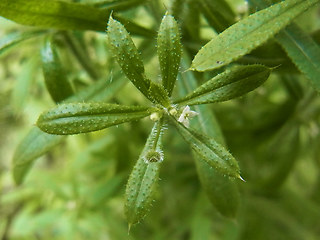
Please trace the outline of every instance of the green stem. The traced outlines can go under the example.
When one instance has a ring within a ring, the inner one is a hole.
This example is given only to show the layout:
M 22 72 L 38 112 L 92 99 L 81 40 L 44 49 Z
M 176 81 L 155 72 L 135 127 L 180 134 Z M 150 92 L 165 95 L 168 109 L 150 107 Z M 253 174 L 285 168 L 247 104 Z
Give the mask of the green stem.
M 161 136 L 161 131 L 164 124 L 164 121 L 162 117 L 157 124 L 157 132 L 155 138 L 153 142 L 152 149 L 156 151 L 157 146 L 160 138 Z

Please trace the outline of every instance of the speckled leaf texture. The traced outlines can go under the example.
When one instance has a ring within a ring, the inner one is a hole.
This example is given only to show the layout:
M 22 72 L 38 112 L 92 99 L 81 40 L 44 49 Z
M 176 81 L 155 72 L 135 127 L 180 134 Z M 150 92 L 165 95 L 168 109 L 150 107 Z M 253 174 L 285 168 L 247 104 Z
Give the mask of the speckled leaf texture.
M 320 91 L 320 78 L 319 80 L 320 72 L 320 48 L 317 44 L 306 32 L 301 29 L 296 25 L 292 24 L 279 33 L 276 37 L 276 39 L 281 45 L 288 55 L 292 60 L 301 72 L 304 73 L 318 92 Z
M 16 184 L 21 184 L 29 171 L 33 163 L 36 159 L 44 154 L 63 141 L 67 137 L 65 136 L 53 135 L 45 133 L 38 128 L 34 126 L 28 133 L 21 141 L 17 147 L 14 154 L 13 159 L 13 176 Z M 123 85 L 125 81 L 122 77 L 120 80 L 116 74 L 115 79 L 110 85 L 103 79 L 88 87 L 81 91 L 75 95 L 65 100 L 65 102 L 84 101 L 93 101 L 91 100 L 101 101 L 110 99 Z
M 229 218 L 233 218 L 236 216 L 240 203 L 240 195 L 237 186 L 236 180 L 222 175 L 219 171 L 212 167 L 197 154 L 195 152 L 193 155 L 195 161 L 198 177 L 205 192 L 213 206 L 224 216 Z M 224 146 L 226 145 L 222 131 L 214 114 L 207 105 L 200 105 L 193 108 L 200 114 L 195 119 L 200 131 L 215 139 L 218 143 Z M 180 80 L 179 90 L 184 90 L 181 95 L 185 95 L 185 91 L 196 88 L 197 83 L 191 71 L 185 73 L 189 78 Z
M 197 88 L 192 92 L 185 97 L 175 102 L 184 105 L 190 105 L 203 104 L 226 101 L 243 95 L 255 89 L 265 82 L 269 76 L 271 71 L 270 69 L 262 65 L 254 64 L 256 65 L 240 66 L 235 66 L 231 68 L 209 80 Z
M 292 21 L 296 17 L 320 1 L 318 0 L 285 0 L 266 9 L 259 11 L 240 21 L 230 27 L 213 39 L 203 47 L 200 50 L 196 55 L 192 63 L 191 68 L 192 70 L 201 71 L 205 71 L 215 69 L 228 64 L 242 56 L 264 43 Z
M 197 131 L 191 128 L 187 128 L 183 125 L 174 119 L 171 119 L 178 131 L 187 143 L 189 144 L 193 151 L 211 167 L 215 168 L 220 174 L 234 178 L 240 178 L 240 170 L 237 162 L 235 159 L 223 146 L 219 144 L 213 139 L 205 135 L 201 134 Z
M 319 78 L 320 70 L 320 47 L 309 34 L 296 24 L 294 22 L 279 32 L 275 37 L 278 42 L 285 51 L 292 61 L 303 74 L 305 74 L 317 91 L 320 91 L 320 82 Z M 250 0 L 249 2 L 253 7 L 257 7 L 260 9 L 268 7 L 271 3 L 271 1 L 263 0 Z
M 114 104 L 100 103 L 71 103 L 69 104 L 62 104 L 57 107 L 42 114 L 40 116 L 37 122 L 37 126 L 43 131 L 52 134 L 65 135 L 83 133 L 100 130 L 111 126 L 120 124 L 125 122 L 137 120 L 148 116 L 150 113 L 148 109 L 144 107 L 124 106 Z
M 154 149 L 161 152 L 161 137 L 155 142 L 156 137 L 160 135 L 162 130 L 160 122 L 156 122 L 148 138 L 144 148 L 136 164 L 133 169 L 129 178 L 128 183 L 126 187 L 125 199 L 125 213 L 130 226 L 131 225 L 137 223 L 144 218 L 144 217 L 150 209 L 153 201 L 156 188 L 159 176 L 161 162 L 146 163 L 144 159 L 145 154 L 151 149 L 156 148 Z
M 166 90 L 169 96 L 171 96 L 176 80 L 178 71 L 179 69 L 182 50 L 181 48 L 179 28 L 173 16 L 165 15 L 162 20 L 159 30 L 157 41 L 158 47 L 157 45 L 157 50 L 159 59 L 160 67 L 162 78 L 162 85 Z
M 150 80 L 146 78 L 144 66 L 141 57 L 129 34 L 122 24 L 114 19 L 110 16 L 108 26 L 107 33 L 112 52 L 124 73 L 128 78 L 144 95 L 150 99 L 149 96 L 148 90 L 150 86 Z

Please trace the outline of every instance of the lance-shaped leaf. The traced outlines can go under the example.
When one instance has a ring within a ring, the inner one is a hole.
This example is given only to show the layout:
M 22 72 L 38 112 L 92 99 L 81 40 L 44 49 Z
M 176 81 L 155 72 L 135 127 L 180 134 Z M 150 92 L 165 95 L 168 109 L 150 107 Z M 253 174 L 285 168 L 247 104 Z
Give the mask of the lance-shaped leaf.
M 169 96 L 171 96 L 176 80 L 180 64 L 181 54 L 181 49 L 180 36 L 179 29 L 177 23 L 173 17 L 169 15 L 165 15 L 162 20 L 159 31 L 157 41 L 157 45 L 158 43 L 157 49 L 162 77 L 162 85 L 166 90 Z
M 196 154 L 202 159 L 211 167 L 215 168 L 220 174 L 231 177 L 236 178 L 241 178 L 240 174 L 240 170 L 237 162 L 234 158 L 223 146 L 219 144 L 213 139 L 205 135 L 201 134 L 197 131 L 190 128 L 186 128 L 185 126 L 178 122 L 172 117 L 170 117 L 175 126 L 178 131 Z
M 320 92 L 320 82 L 318 77 L 320 73 L 320 48 L 314 39 L 304 31 L 297 25 L 293 23 L 291 24 L 281 31 L 275 37 L 278 42 L 286 52 L 291 59 L 293 63 L 297 66 L 300 71 L 305 74 L 315 88 Z M 272 3 L 272 1 L 250 0 L 249 2 L 253 7 L 257 7 L 261 9 L 267 7 Z
M 229 217 L 235 217 L 239 206 L 240 198 L 239 192 L 235 181 L 219 173 L 219 171 L 209 165 L 197 154 L 193 154 L 195 160 L 197 171 L 201 184 L 213 206 L 224 216 Z M 195 122 L 201 131 L 206 133 L 209 136 L 213 138 L 219 143 L 225 146 L 225 141 L 222 132 L 214 114 L 208 105 L 194 106 L 194 108 L 200 114 L 195 118 Z M 182 74 L 187 75 L 187 79 L 184 78 L 179 81 L 179 90 L 183 90 L 187 91 L 191 89 L 194 89 L 197 84 L 192 72 L 189 71 Z
M 180 104 L 186 105 L 190 105 L 211 103 L 224 101 L 232 99 L 243 95 L 253 90 L 258 87 L 267 80 L 270 74 L 271 70 L 265 66 L 259 65 L 250 65 L 246 66 L 236 66 L 226 71 L 207 81 L 185 97 L 175 102 Z
M 60 102 L 73 95 L 73 90 L 71 85 L 67 77 L 67 74 L 57 52 L 55 43 L 52 38 L 48 38 L 45 42 L 43 48 L 41 49 L 42 65 L 45 82 L 47 89 L 50 94 L 52 98 L 56 103 Z
M 115 125 L 144 118 L 150 114 L 149 108 L 137 106 L 126 106 L 104 103 L 69 103 L 67 104 L 62 104 L 57 107 L 42 114 L 40 116 L 37 122 L 37 126 L 43 131 L 51 134 L 66 135 L 90 132 L 100 130 Z
M 14 179 L 17 184 L 21 184 L 25 176 L 29 170 L 33 163 L 35 159 L 39 157 L 45 153 L 53 147 L 60 143 L 64 138 L 63 136 L 52 135 L 42 132 L 39 128 L 34 127 L 25 138 L 21 141 L 16 150 L 13 157 L 13 175 Z
M 48 134 L 42 131 L 38 127 L 33 127 L 29 132 L 22 140 L 16 149 L 13 158 L 13 173 L 14 179 L 17 184 L 21 184 L 32 165 L 36 159 L 44 154 L 60 143 L 65 139 L 65 136 L 54 135 Z M 104 78 L 93 85 L 86 88 L 82 91 L 71 97 L 66 100 L 66 102 L 71 101 L 90 101 L 94 100 L 98 101 L 102 101 L 110 99 L 123 85 L 126 82 L 125 79 L 119 79 L 119 74 L 113 77 L 114 81 L 111 83 L 107 83 Z
M 133 224 L 138 223 L 147 213 L 151 208 L 159 176 L 160 166 L 161 162 L 163 159 L 161 147 L 161 137 L 163 129 L 162 128 L 163 126 L 160 120 L 154 126 L 148 138 L 144 148 L 136 164 L 133 169 L 129 178 L 128 183 L 126 187 L 126 193 L 125 212 L 129 223 L 129 227 Z M 155 157 L 153 161 L 150 162 L 151 158 L 147 159 L 152 153 L 159 156 Z
M 0 0 L 0 15 L 21 24 L 62 29 L 85 30 L 90 30 L 103 31 L 106 25 L 105 20 L 109 10 L 105 10 L 96 8 L 86 5 L 62 1 L 54 1 L 30 0 L 26 1 L 22 0 Z
M 84 4 L 53 0 L 48 1 L 36 0 L 30 0 L 26 1 L 22 0 L 0 0 L 0 15 L 6 18 L 21 24 L 41 27 L 68 30 L 83 30 L 104 31 L 106 27 L 106 18 L 110 13 L 112 9 L 106 8 L 101 9 L 88 5 Z M 134 34 L 142 35 L 147 37 L 154 36 L 155 32 L 149 29 L 147 29 L 128 20 L 122 19 L 120 21 L 125 20 L 128 29 Z
M 122 24 L 114 19 L 110 15 L 107 32 L 109 41 L 113 54 L 116 58 L 120 66 L 125 74 L 138 89 L 147 97 L 149 96 L 148 91 L 150 85 L 150 81 L 145 75 L 145 71 L 143 63 L 141 58 L 136 47 L 133 42 L 129 34 Z
M 226 65 L 244 55 L 265 42 L 271 37 L 273 36 L 292 21 L 297 16 L 319 2 L 319 0 L 285 0 L 268 8 L 255 13 L 244 19 L 236 23 L 206 44 L 196 55 L 192 63 L 191 69 L 199 71 L 204 71 L 218 68 L 222 66 Z
M 32 38 L 40 36 L 46 33 L 48 31 L 39 30 L 35 30 L 37 31 L 20 32 L 16 32 L 8 34 L 4 36 L 0 39 L 0 56 L 9 49 L 14 46 L 21 42 L 29 39 Z

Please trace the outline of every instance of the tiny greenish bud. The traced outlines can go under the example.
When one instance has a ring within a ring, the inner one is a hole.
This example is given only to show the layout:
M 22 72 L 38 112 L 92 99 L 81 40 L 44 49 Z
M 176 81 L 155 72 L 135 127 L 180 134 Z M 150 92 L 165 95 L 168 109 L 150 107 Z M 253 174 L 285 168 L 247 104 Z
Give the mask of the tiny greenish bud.
M 159 112 L 154 112 L 150 115 L 150 119 L 155 122 L 160 120 L 162 118 L 162 114 Z
M 149 151 L 148 151 L 144 157 L 144 161 L 145 163 L 149 163 L 162 162 L 164 158 L 163 155 L 164 154 L 160 151 L 151 150 Z
M 177 116 L 178 112 L 176 108 L 172 106 L 172 108 L 171 106 L 168 110 L 169 114 L 173 116 Z

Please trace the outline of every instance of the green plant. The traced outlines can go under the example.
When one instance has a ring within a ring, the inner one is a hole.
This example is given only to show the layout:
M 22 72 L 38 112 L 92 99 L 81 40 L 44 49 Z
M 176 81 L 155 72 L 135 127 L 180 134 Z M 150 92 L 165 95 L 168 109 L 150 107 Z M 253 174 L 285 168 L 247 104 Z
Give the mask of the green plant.
M 65 141 L 67 135 L 93 132 L 124 123 L 130 123 L 129 129 L 114 128 L 79 138 L 78 145 L 84 139 L 86 145 L 94 144 L 71 168 L 71 173 L 59 177 L 57 168 L 51 177 L 41 176 L 57 198 L 54 203 L 67 202 L 75 212 L 70 214 L 71 223 L 83 218 L 89 222 L 97 222 L 104 217 L 93 213 L 101 209 L 107 213 L 111 207 L 102 203 L 113 198 L 122 199 L 121 187 L 131 171 L 126 187 L 124 204 L 119 199 L 116 205 L 124 205 L 129 228 L 146 217 L 145 224 L 156 239 L 185 239 L 185 233 L 192 239 L 211 239 L 214 235 L 224 239 L 236 239 L 226 234 L 230 228 L 240 239 L 270 239 L 265 234 L 262 224 L 277 230 L 276 222 L 286 222 L 288 211 L 301 217 L 301 213 L 277 208 L 269 198 L 277 195 L 304 149 L 313 138 L 319 138 L 317 133 L 308 134 L 309 126 L 318 126 L 319 101 L 309 84 L 295 79 L 301 71 L 315 89 L 319 91 L 319 50 L 317 32 L 311 35 L 292 22 L 298 16 L 318 3 L 318 0 L 293 0 L 277 1 L 249 0 L 245 10 L 237 15 L 233 9 L 236 5 L 223 0 L 211 1 L 205 0 L 171 1 L 168 12 L 159 11 L 162 1 L 121 0 L 117 1 L 84 1 L 80 3 L 53 0 L 48 2 L 38 1 L 0 1 L 0 15 L 22 24 L 36 26 L 43 29 L 9 33 L 0 40 L 0 54 L 9 59 L 14 46 L 23 41 L 42 38 L 41 53 L 28 61 L 21 81 L 13 94 L 13 108 L 20 113 L 27 95 L 20 95 L 26 89 L 31 89 L 32 74 L 38 65 L 42 65 L 44 84 L 39 91 L 48 93 L 57 106 L 42 113 L 32 129 L 15 150 L 12 170 L 15 182 L 21 184 L 37 158 Z M 214 217 L 223 222 L 215 233 L 211 234 L 209 218 L 205 214 L 207 205 L 201 193 L 192 196 L 199 188 L 195 183 L 195 171 L 209 200 L 218 212 Z M 161 215 L 175 223 L 193 202 L 197 202 L 194 213 L 181 221 L 190 227 L 159 232 L 165 224 L 161 222 Z M 61 234 L 61 239 L 67 239 L 79 232 L 78 239 L 88 236 L 102 240 L 103 227 L 86 224 L 89 230 L 69 230 Z M 110 227 L 107 232 L 115 239 L 125 239 L 122 221 L 117 219 L 117 211 L 111 211 L 110 216 L 105 219 Z M 288 230 L 278 233 L 278 239 L 316 236 L 320 229 L 306 233 L 297 229 L 295 223 L 287 222 Z M 184 199 L 180 206 L 164 213 L 156 206 L 152 209 L 153 201 L 158 198 L 165 202 L 167 198 Z M 140 4 L 146 4 L 144 9 L 154 20 L 155 26 L 141 26 L 135 22 Z M 293 197 L 297 205 L 304 201 L 289 187 L 280 195 L 279 204 L 291 206 L 288 202 Z M 320 217 L 319 206 L 311 202 L 319 196 L 315 191 L 305 210 L 316 209 L 309 219 Z M 50 216 L 69 222 L 59 209 L 44 205 Z M 240 218 L 241 226 L 236 229 L 227 218 Z M 140 239 L 145 236 L 142 230 L 134 229 L 132 237 Z M 255 225 L 260 210 L 266 215 L 259 225 Z M 40 238 L 57 239 L 53 235 L 40 232 Z M 189 145 L 193 157 L 185 156 L 185 144 Z M 158 192 L 159 177 L 168 179 Z M 29 194 L 35 202 L 39 193 L 35 189 Z M 131 163 L 137 156 L 144 141 L 145 145 L 135 164 Z M 249 231 L 247 225 L 260 229 L 257 233 Z M 102 33 L 84 35 L 85 30 L 97 31 Z M 17 197 L 18 206 L 28 200 Z M 91 179 L 89 183 L 81 179 L 81 174 Z M 206 33 L 205 28 L 214 29 L 214 33 Z M 4 229 L 9 229 L 11 223 L 8 219 Z M 301 134 L 305 134 L 305 141 L 299 140 Z M 248 182 L 241 184 L 242 175 Z M 274 209 L 269 215 L 265 208 Z M 128 78 L 134 86 L 126 85 Z M 65 193 L 63 188 L 74 189 Z M 7 216 L 15 217 L 15 211 Z M 108 152 L 101 150 L 107 145 Z M 207 37 L 215 34 L 209 42 Z M 175 187 L 183 189 L 180 194 Z M 131 34 L 139 37 L 132 40 Z M 101 234 L 94 235 L 98 228 Z M 103 33 L 107 24 L 107 35 Z M 99 160 L 95 163 L 90 156 Z M 170 167 L 178 169 L 175 173 Z M 204 18 L 207 23 L 202 27 Z M 195 166 L 190 163 L 193 158 Z

